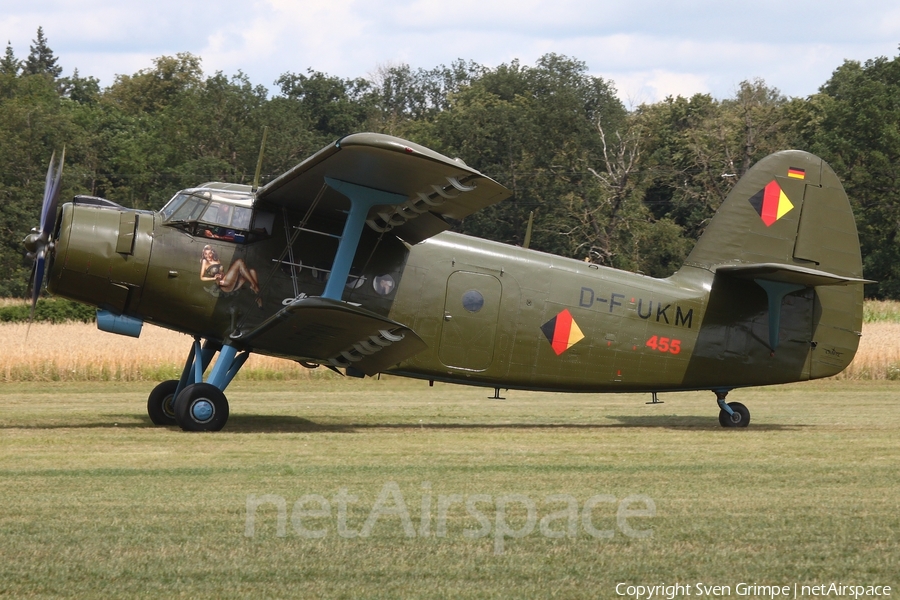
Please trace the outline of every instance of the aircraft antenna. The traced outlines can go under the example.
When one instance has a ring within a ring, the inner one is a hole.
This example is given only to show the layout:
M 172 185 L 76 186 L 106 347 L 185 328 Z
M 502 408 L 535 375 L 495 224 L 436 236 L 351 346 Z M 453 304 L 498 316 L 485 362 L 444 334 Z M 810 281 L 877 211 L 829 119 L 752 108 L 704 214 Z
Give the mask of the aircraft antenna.
M 268 127 L 264 126 L 260 150 L 251 192 L 254 192 L 258 189 L 265 147 Z
M 534 211 L 530 211 L 525 236 L 522 247 L 526 249 L 529 248 L 532 232 Z

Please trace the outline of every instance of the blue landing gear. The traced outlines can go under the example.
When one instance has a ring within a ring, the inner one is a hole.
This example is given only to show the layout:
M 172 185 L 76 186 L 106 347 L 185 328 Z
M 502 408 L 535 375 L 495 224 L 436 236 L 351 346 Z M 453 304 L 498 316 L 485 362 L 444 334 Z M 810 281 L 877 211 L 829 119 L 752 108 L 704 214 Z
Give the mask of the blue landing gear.
M 197 337 L 189 354 L 180 379 L 162 382 L 152 391 L 148 400 L 148 414 L 155 425 L 177 425 L 186 431 L 220 431 L 226 423 L 229 415 L 229 407 L 224 391 L 251 354 L 247 351 L 239 353 L 234 346 L 224 345 L 208 340 L 202 345 Z M 219 357 L 205 382 L 202 377 L 217 352 Z
M 720 408 L 719 418 L 719 422 L 721 426 L 728 428 L 747 427 L 750 422 L 750 414 L 748 409 L 741 403 L 737 402 L 725 403 L 725 398 L 729 390 L 713 390 L 717 398 L 717 403 Z

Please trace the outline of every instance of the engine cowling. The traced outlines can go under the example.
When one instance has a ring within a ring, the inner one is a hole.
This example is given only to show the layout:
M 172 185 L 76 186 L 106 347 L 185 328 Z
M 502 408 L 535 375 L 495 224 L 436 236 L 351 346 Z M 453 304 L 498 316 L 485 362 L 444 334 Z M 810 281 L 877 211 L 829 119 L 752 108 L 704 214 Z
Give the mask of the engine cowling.
M 151 250 L 154 213 L 113 206 L 73 203 L 63 205 L 57 228 L 57 234 L 49 271 L 48 288 L 52 293 L 90 304 L 117 314 L 133 312 L 138 304 L 146 276 Z

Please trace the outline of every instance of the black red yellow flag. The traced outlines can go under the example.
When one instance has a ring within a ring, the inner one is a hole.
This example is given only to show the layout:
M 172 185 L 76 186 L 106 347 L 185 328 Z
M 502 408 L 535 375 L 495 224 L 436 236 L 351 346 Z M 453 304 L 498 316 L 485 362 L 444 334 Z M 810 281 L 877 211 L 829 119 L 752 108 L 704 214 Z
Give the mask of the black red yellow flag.
M 584 338 L 584 335 L 571 314 L 568 309 L 564 309 L 553 318 L 541 326 L 541 330 L 547 338 L 556 354 L 559 355 Z
M 749 200 L 767 227 L 773 224 L 794 208 L 794 206 L 780 186 L 774 179 L 768 185 L 753 196 Z

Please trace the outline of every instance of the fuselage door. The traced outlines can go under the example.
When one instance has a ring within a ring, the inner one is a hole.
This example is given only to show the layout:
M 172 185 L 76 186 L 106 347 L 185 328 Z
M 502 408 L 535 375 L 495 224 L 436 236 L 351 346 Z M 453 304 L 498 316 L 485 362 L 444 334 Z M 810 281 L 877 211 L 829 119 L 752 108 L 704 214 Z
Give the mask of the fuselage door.
M 449 367 L 478 371 L 485 370 L 490 366 L 493 356 L 502 289 L 501 281 L 492 275 L 460 271 L 456 271 L 448 278 L 439 349 L 439 357 L 442 363 Z

